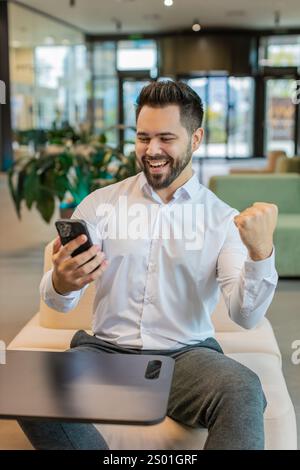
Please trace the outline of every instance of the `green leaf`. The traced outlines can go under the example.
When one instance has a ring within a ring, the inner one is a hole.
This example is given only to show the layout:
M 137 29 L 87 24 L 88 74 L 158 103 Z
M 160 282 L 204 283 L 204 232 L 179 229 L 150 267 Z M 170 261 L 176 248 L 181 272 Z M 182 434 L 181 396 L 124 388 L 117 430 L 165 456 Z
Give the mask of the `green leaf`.
M 67 178 L 66 175 L 60 175 L 54 178 L 54 190 L 58 198 L 62 201 L 64 198 L 66 192 L 68 191 L 69 187 L 69 183 Z
M 29 159 L 28 157 L 17 160 L 9 170 L 8 179 L 9 188 L 10 190 L 18 217 L 21 218 L 21 203 L 25 196 L 25 186 L 27 178 L 27 174 L 31 171 L 30 168 L 34 165 L 35 159 L 33 158 Z M 16 180 L 14 183 L 14 179 Z
M 106 136 L 103 132 L 102 134 L 100 134 L 99 138 L 99 142 L 102 144 L 106 144 L 107 140 Z
M 42 175 L 41 182 L 41 187 L 53 194 L 53 196 L 57 196 L 61 201 L 63 199 L 65 194 L 68 189 L 68 180 L 67 175 L 63 174 L 64 175 L 57 175 L 54 170 L 49 170 L 46 174 Z
M 19 218 L 21 218 L 21 213 L 20 211 L 21 207 L 21 203 L 24 198 L 24 187 L 26 175 L 26 171 L 24 169 L 20 171 L 18 176 L 17 179 L 16 198 L 16 207 L 17 213 Z
M 17 196 L 13 180 L 15 175 L 15 171 L 14 170 L 15 164 L 13 164 L 13 166 L 9 169 L 8 174 L 8 184 L 9 190 L 15 206 L 16 207 Z
M 38 159 L 37 160 L 37 169 L 39 174 L 42 174 L 49 170 L 51 167 L 55 167 L 54 166 L 55 161 L 52 155 L 50 159 L 48 155 L 46 156 L 42 156 Z
M 37 198 L 38 194 L 39 182 L 39 178 L 35 172 L 31 172 L 26 178 L 26 180 L 24 184 L 24 196 L 26 204 L 28 209 L 31 209 L 33 203 Z
M 40 189 L 38 200 L 36 206 L 42 217 L 45 222 L 49 223 L 54 213 L 55 207 L 55 200 L 52 194 L 44 189 Z

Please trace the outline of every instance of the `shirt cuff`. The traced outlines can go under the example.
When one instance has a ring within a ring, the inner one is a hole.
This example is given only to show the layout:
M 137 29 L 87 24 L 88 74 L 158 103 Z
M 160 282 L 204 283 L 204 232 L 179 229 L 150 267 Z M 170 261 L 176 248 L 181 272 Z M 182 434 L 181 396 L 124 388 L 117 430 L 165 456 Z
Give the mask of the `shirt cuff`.
M 273 249 L 271 255 L 267 258 L 263 260 L 256 261 L 252 260 L 248 253 L 245 263 L 245 273 L 248 278 L 258 279 L 261 278 L 268 278 L 272 276 L 276 273 L 275 262 L 275 248 L 273 244 Z
M 52 278 L 53 269 L 52 269 L 46 273 L 47 278 L 46 276 L 45 286 L 46 288 L 44 292 L 45 292 L 45 298 L 47 299 L 61 301 L 59 300 L 64 301 L 73 300 L 78 295 L 78 291 L 73 291 L 69 293 L 65 294 L 61 294 L 56 291 L 53 285 Z

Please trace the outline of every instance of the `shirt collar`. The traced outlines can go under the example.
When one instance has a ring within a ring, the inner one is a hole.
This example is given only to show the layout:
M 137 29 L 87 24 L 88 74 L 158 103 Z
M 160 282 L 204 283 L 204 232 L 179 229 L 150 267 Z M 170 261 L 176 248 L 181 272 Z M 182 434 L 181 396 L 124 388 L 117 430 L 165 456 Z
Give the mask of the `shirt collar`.
M 181 194 L 185 194 L 189 197 L 187 198 L 193 199 L 197 194 L 201 186 L 197 176 L 194 170 L 192 170 L 193 174 L 189 180 L 183 185 L 177 189 L 173 195 L 174 198 L 176 198 Z M 153 196 L 153 194 L 154 190 L 152 188 L 148 183 L 146 178 L 144 172 L 142 171 L 139 176 L 139 183 L 140 189 L 147 193 L 149 195 Z

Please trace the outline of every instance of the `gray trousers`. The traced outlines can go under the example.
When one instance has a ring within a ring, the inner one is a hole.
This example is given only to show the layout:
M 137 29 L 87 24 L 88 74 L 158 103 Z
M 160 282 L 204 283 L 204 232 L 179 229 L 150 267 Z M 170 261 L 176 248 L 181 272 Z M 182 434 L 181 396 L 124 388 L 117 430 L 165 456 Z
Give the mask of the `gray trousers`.
M 209 338 L 193 346 L 188 346 L 175 350 L 142 350 L 122 347 L 103 341 L 80 330 L 74 336 L 71 342 L 71 348 L 67 352 L 96 351 L 111 353 L 153 354 L 166 355 L 175 359 L 174 374 L 169 398 L 167 415 L 177 421 L 192 428 L 203 427 L 208 428 L 208 435 L 205 445 L 205 449 L 222 449 L 245 450 L 264 449 L 264 429 L 263 414 L 267 404 L 258 376 L 248 368 L 224 355 L 220 346 L 214 338 Z M 82 449 L 109 449 L 103 437 L 92 424 L 20 419 L 18 422 L 35 449 L 63 450 Z

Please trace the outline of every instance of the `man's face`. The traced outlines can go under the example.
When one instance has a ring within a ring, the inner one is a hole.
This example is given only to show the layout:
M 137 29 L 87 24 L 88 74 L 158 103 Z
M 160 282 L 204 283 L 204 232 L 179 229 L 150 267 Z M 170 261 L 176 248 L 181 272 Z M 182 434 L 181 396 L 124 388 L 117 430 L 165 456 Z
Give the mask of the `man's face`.
M 149 184 L 154 189 L 162 189 L 168 187 L 181 173 L 191 160 L 192 154 L 192 146 L 191 139 L 186 128 L 181 124 L 179 106 L 175 105 L 171 105 L 161 108 L 155 108 L 147 106 L 143 106 L 137 119 L 136 150 L 136 157 L 146 177 Z

